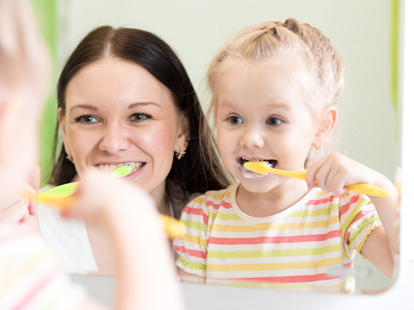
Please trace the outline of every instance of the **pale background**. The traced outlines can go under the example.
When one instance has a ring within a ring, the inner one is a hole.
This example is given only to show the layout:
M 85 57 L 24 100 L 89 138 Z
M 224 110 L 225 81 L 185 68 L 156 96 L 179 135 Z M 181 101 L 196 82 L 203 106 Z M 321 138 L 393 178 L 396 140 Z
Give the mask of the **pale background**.
M 399 162 L 400 148 L 398 134 L 399 125 L 397 115 L 393 108 L 391 98 L 390 55 L 390 42 L 391 6 L 388 0 L 249 0 L 211 0 L 207 1 L 189 0 L 154 0 L 150 1 L 122 0 L 59 0 L 59 47 L 58 51 L 59 65 L 55 72 L 60 71 L 61 66 L 81 39 L 93 28 L 102 25 L 133 27 L 153 32 L 170 44 L 182 60 L 198 93 L 204 108 L 208 106 L 208 99 L 203 82 L 209 63 L 217 50 L 232 34 L 242 28 L 259 22 L 271 20 L 280 21 L 293 17 L 317 27 L 332 40 L 344 57 L 347 65 L 347 84 L 341 117 L 343 125 L 340 152 L 382 173 L 392 180 Z M 373 269 L 373 277 L 357 280 L 357 286 L 362 289 L 368 288 L 375 289 L 386 287 L 390 281 Z M 363 260 L 357 255 L 356 266 L 370 266 L 369 262 Z

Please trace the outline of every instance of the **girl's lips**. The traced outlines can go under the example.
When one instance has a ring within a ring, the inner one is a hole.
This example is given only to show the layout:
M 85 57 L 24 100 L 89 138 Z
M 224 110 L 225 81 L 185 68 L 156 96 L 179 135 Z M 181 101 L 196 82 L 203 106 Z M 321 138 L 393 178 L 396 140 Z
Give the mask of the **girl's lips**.
M 244 178 L 249 179 L 258 178 L 262 178 L 267 176 L 271 174 L 269 173 L 263 174 L 259 174 L 251 171 L 247 169 L 243 166 L 241 161 L 237 160 L 236 159 L 236 164 L 240 172 Z
M 272 168 L 275 168 L 277 164 L 278 163 L 276 159 L 267 159 L 250 157 L 239 156 L 241 157 L 236 157 L 236 161 L 243 167 L 244 163 L 254 161 L 264 162 L 268 163 L 268 166 Z

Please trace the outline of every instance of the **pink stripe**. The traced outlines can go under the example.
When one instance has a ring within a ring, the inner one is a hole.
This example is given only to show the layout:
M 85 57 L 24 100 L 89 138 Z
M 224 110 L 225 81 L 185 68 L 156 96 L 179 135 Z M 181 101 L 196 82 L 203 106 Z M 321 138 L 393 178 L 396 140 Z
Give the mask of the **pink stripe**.
M 351 204 L 358 202 L 360 198 L 360 195 L 355 195 L 357 196 L 352 196 L 349 202 L 341 207 L 340 211 L 339 216 L 340 217 L 350 209 Z
M 353 261 L 353 258 L 350 262 L 344 265 L 343 266 L 343 267 L 352 268 L 353 266 L 354 259 Z
M 227 281 L 225 280 L 230 280 L 234 282 L 261 282 L 284 283 L 301 283 L 321 281 L 341 278 L 339 277 L 333 277 L 329 276 L 325 273 L 321 274 L 310 275 L 296 276 L 274 277 L 269 277 L 247 278 L 234 278 L 224 279 L 220 278 L 215 280 Z
M 230 203 L 223 201 L 222 200 L 220 204 L 215 204 L 211 201 L 207 201 L 206 204 L 208 207 L 211 206 L 215 209 L 220 209 L 218 208 L 222 207 L 226 209 L 231 209 L 232 207 Z
M 194 250 L 188 249 L 182 246 L 174 246 L 174 248 L 177 252 L 186 253 L 193 257 L 204 258 L 204 260 L 207 256 L 205 252 L 201 251 Z
M 305 204 L 308 205 L 316 205 L 323 204 L 329 202 L 331 202 L 334 198 L 338 198 L 340 196 L 335 195 L 331 195 L 330 197 L 324 199 L 312 200 L 309 201 Z
M 375 209 L 374 207 L 369 209 L 363 210 L 361 210 L 359 214 L 355 220 L 354 219 L 353 223 L 357 221 L 366 215 L 376 210 Z
M 341 237 L 341 230 L 334 230 L 336 231 L 331 231 L 326 234 L 310 235 L 291 236 L 277 237 L 268 237 L 246 238 L 225 238 L 209 237 L 209 244 L 229 245 L 248 244 L 263 244 L 268 243 L 272 244 L 277 243 L 291 243 L 302 242 L 323 241 L 332 238 Z
M 191 208 L 188 206 L 187 206 L 183 209 L 182 213 L 185 213 L 195 215 L 199 215 L 203 217 L 204 224 L 207 225 L 208 225 L 208 219 L 209 221 L 208 215 L 206 215 L 202 209 Z
M 42 290 L 42 288 L 46 286 L 54 277 L 58 275 L 58 270 L 56 269 L 51 273 L 47 276 L 38 282 L 38 284 L 21 300 L 19 304 L 16 305 L 14 309 L 17 310 L 24 309 L 36 295 L 38 292 Z

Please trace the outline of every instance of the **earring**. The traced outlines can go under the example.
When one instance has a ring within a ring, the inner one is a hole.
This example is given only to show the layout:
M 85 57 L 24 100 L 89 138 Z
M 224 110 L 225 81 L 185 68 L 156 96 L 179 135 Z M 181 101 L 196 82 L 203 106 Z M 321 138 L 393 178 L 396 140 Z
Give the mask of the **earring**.
M 73 158 L 73 156 L 69 153 L 66 154 L 69 156 L 65 157 L 71 162 L 74 163 Z
M 183 149 L 180 147 L 178 151 L 175 152 L 175 154 L 178 160 L 179 160 L 183 157 L 185 156 L 183 155 L 187 153 L 185 151 L 188 145 L 188 142 L 186 141 L 183 147 Z
M 314 147 L 317 151 L 319 148 L 320 147 L 318 142 L 316 142 L 314 146 Z

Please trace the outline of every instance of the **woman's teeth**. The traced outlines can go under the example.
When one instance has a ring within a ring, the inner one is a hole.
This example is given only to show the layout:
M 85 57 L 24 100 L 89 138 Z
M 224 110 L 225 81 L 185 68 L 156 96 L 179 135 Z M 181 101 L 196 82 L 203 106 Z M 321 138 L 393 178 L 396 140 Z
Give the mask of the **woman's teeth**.
M 143 162 L 127 162 L 129 163 L 115 164 L 100 164 L 96 166 L 102 171 L 107 173 L 111 173 L 112 172 L 116 169 L 123 166 L 130 166 L 132 170 L 131 174 L 139 170 L 145 163 Z

